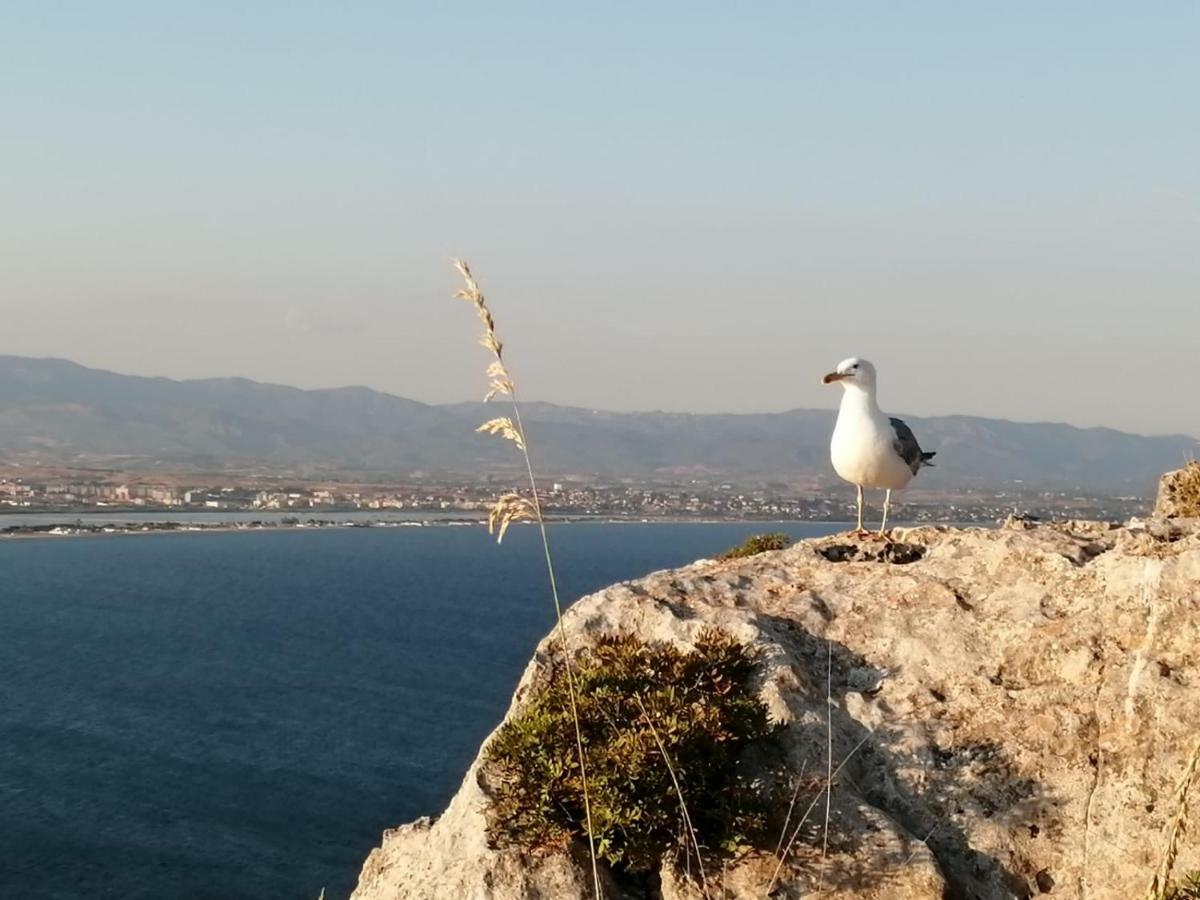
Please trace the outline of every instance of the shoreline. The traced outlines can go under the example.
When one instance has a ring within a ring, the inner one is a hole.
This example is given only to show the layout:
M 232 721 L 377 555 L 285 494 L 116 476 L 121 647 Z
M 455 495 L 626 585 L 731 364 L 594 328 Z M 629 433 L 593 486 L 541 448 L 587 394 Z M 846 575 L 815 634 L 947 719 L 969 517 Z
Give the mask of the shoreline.
M 294 523 L 264 522 L 241 523 L 237 522 L 197 523 L 170 521 L 155 522 L 87 524 L 67 522 L 39 525 L 14 525 L 0 530 L 0 542 L 12 541 L 180 534 L 265 532 L 301 532 L 335 530 L 476 527 L 487 528 L 487 518 L 464 519 L 393 521 L 384 520 L 359 522 L 310 519 Z M 630 518 L 606 517 L 566 517 L 546 519 L 548 525 L 599 524 L 610 525 L 640 524 L 751 525 L 823 525 L 851 527 L 854 523 L 829 520 L 701 518 L 680 517 Z M 907 526 L 942 523 L 923 522 L 919 523 L 897 523 Z M 987 528 L 988 523 L 964 523 Z

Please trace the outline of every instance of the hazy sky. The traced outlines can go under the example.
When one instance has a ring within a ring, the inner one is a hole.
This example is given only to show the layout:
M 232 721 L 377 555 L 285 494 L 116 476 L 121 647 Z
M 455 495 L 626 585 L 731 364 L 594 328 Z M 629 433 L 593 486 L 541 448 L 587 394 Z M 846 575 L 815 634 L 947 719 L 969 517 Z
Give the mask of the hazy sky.
M 457 286 L 448 257 L 468 257 L 487 289 L 526 396 L 606 408 L 743 411 L 836 405 L 838 394 L 817 382 L 842 357 L 861 354 L 878 364 L 884 408 L 917 414 L 958 412 L 1200 434 L 1200 3 L 605 3 L 253 3 L 5 2 L 0 2 L 0 353 L 59 356 L 120 371 L 181 377 L 237 375 L 303 386 L 363 384 L 432 402 L 480 397 L 485 359 L 469 309 L 447 298 Z

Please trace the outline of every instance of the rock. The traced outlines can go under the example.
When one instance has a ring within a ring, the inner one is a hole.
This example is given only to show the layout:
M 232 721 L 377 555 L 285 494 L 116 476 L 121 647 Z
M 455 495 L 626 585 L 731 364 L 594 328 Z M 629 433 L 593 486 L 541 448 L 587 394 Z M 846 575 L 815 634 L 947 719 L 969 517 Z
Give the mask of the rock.
M 487 846 L 483 813 L 487 800 L 479 785 L 477 761 L 443 815 L 435 823 L 427 817 L 384 833 L 382 845 L 371 852 L 362 869 L 353 898 L 457 898 L 475 900 L 507 898 L 565 898 L 593 896 L 590 868 L 565 855 L 532 857 L 494 851 Z M 604 896 L 618 900 L 624 896 L 604 873 Z
M 1191 461 L 1184 468 L 1167 473 L 1160 479 L 1154 512 L 1155 516 L 1167 518 L 1200 518 L 1200 461 Z
M 829 727 L 836 770 L 829 817 L 834 838 L 822 865 L 820 840 L 801 842 L 781 870 L 773 898 L 808 896 L 823 885 L 825 897 L 995 900 L 1043 895 L 1122 900 L 1143 895 L 1161 855 L 1166 828 L 1177 810 L 1173 794 L 1200 732 L 1200 523 L 1178 521 L 1168 530 L 1097 523 L 1021 524 L 997 530 L 926 527 L 898 531 L 892 543 L 839 536 L 802 542 L 790 549 L 727 562 L 707 561 L 605 589 L 576 603 L 565 621 L 575 642 L 618 629 L 686 647 L 705 626 L 717 626 L 762 649 L 762 697 L 784 730 L 791 765 L 824 776 Z M 572 900 L 592 897 L 587 857 L 526 855 L 487 847 L 477 761 L 444 815 L 389 831 L 365 865 L 353 900 Z M 764 852 L 709 866 L 709 897 L 763 898 L 777 866 L 775 855 Z M 695 883 L 668 869 L 654 890 L 605 881 L 605 897 L 699 899 Z M 552 644 L 546 639 L 525 673 L 509 712 L 519 708 Z M 1176 873 L 1200 868 L 1200 847 L 1189 837 L 1181 846 Z M 819 836 L 825 813 L 823 800 L 807 822 Z

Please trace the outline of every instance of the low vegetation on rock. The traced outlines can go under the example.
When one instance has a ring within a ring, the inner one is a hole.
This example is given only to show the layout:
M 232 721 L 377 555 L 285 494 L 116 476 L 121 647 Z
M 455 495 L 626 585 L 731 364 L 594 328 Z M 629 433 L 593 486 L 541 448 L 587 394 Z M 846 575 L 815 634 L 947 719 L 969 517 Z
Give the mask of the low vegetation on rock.
M 1164 900 L 1200 900 L 1200 871 L 1190 873 L 1178 882 L 1174 883 L 1162 896 Z
M 790 546 L 792 542 L 791 536 L 781 533 L 770 533 L 751 536 L 742 544 L 727 551 L 719 556 L 720 560 L 727 560 L 743 558 L 753 556 L 764 552 L 782 550 Z
M 677 850 L 686 857 L 691 848 L 732 848 L 764 833 L 769 802 L 764 786 L 744 775 L 741 757 L 750 744 L 770 738 L 775 731 L 753 685 L 756 663 L 754 652 L 718 630 L 704 631 L 690 652 L 628 635 L 606 636 L 583 654 L 576 666 L 579 720 L 587 752 L 592 819 L 599 855 L 617 869 L 633 873 L 656 870 L 665 855 Z M 559 664 L 535 688 L 524 708 L 503 725 L 485 751 L 483 777 L 493 801 L 488 816 L 488 837 L 494 845 L 538 849 L 560 848 L 585 835 L 582 781 L 574 753 L 575 737 L 566 679 Z

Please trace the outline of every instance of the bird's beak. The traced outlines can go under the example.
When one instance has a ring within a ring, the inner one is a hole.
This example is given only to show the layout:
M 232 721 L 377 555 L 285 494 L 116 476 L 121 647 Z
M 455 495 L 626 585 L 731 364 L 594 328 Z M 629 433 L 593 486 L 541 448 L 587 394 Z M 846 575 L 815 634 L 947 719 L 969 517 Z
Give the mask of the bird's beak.
M 822 380 L 822 383 L 826 385 L 845 379 L 847 376 L 844 374 L 836 372 L 832 372 L 825 375 Z

